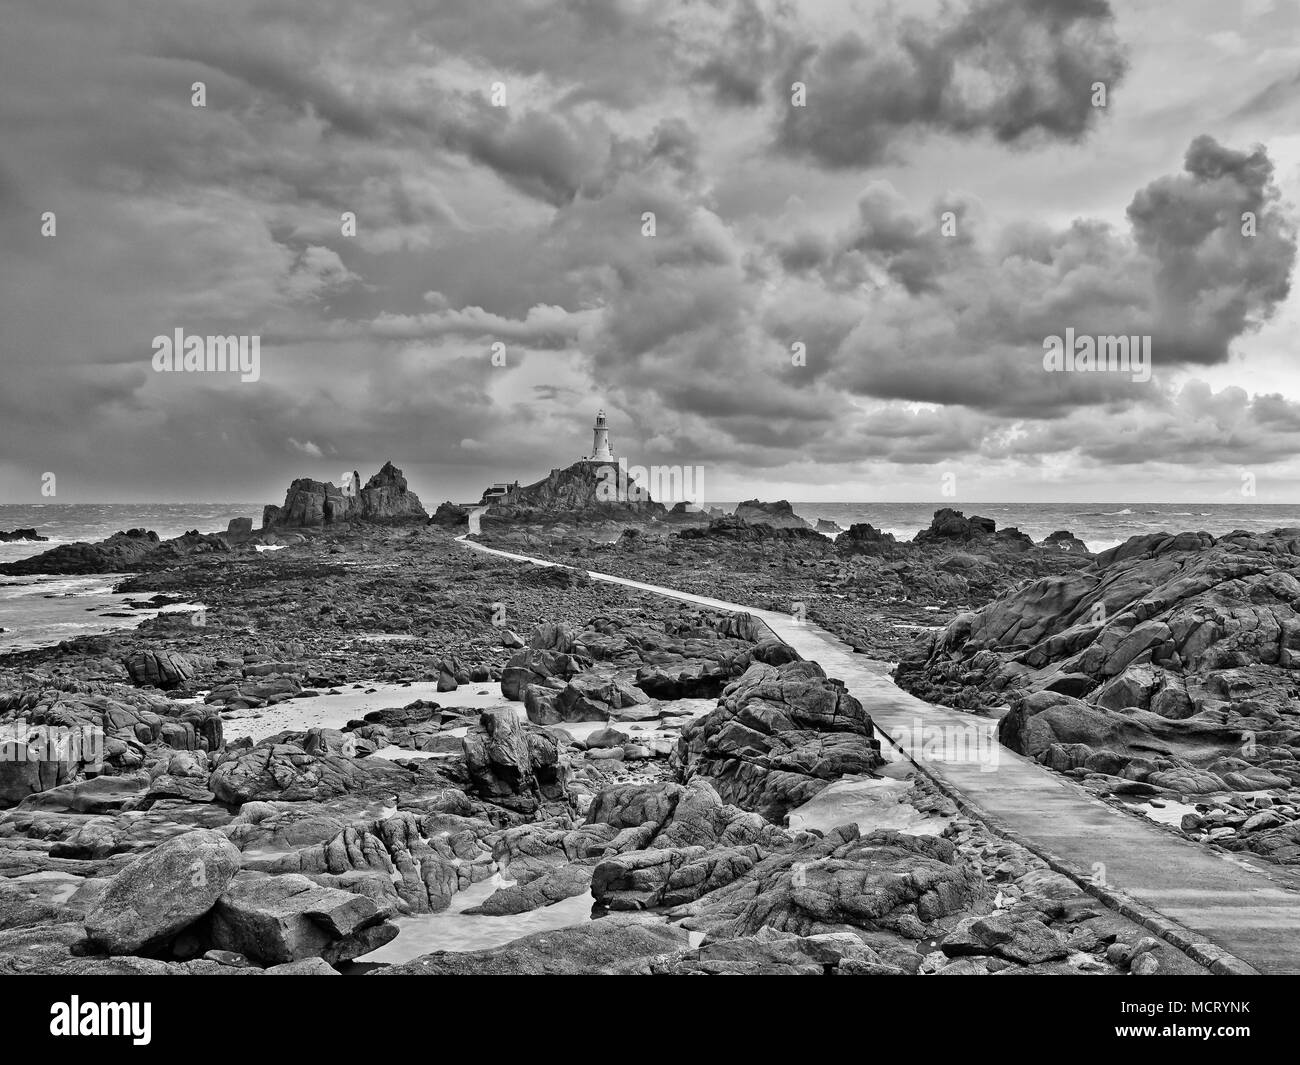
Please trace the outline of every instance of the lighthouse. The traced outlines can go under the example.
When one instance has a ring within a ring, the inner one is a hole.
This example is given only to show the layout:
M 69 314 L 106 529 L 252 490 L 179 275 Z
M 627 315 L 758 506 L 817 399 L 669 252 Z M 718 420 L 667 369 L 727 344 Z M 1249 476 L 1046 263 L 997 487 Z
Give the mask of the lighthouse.
M 593 441 L 591 457 L 591 461 L 611 462 L 616 460 L 609 441 L 609 431 L 607 425 L 604 409 L 598 411 L 593 429 Z

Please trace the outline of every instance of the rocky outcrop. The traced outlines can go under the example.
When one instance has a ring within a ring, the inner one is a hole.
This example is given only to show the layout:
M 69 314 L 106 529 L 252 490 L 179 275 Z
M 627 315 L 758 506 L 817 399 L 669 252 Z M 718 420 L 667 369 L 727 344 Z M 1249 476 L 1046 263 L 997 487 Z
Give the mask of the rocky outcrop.
M 1300 673 L 1300 530 L 1279 530 L 1269 534 L 1234 533 L 1217 539 L 1203 534 L 1141 536 L 1097 556 L 1096 565 L 1065 576 L 1039 579 L 1003 596 L 979 611 L 962 615 L 932 639 L 917 659 L 899 666 L 899 681 L 929 699 L 972 705 L 1011 705 L 998 727 L 1001 740 L 1015 750 L 1112 792 L 1120 787 L 1110 777 L 1185 795 L 1291 787 L 1300 782 Z
M 757 815 L 723 803 L 709 781 L 699 780 L 692 784 L 625 785 L 600 792 L 588 813 L 587 826 L 609 825 L 619 833 L 605 845 L 605 856 L 597 864 L 591 877 L 591 891 L 597 902 L 612 910 L 634 910 L 686 904 L 748 873 L 765 854 L 794 847 L 794 837 Z
M 484 845 L 474 830 L 478 826 L 489 829 L 485 823 L 457 819 L 474 808 L 463 792 L 449 790 L 432 803 L 439 811 L 425 814 L 404 810 L 386 818 L 345 827 L 321 842 L 265 857 L 254 857 L 245 861 L 248 869 L 274 874 L 297 873 L 369 897 L 390 913 L 419 914 L 444 911 L 456 893 L 489 878 L 496 869 L 491 849 Z M 240 820 L 254 823 L 271 811 L 258 808 L 241 811 Z
M 75 574 L 144 571 L 170 567 L 193 556 L 255 551 L 255 542 L 277 542 L 275 534 L 251 532 L 251 519 L 231 519 L 227 532 L 206 534 L 193 530 L 167 540 L 160 540 L 156 533 L 140 528 L 117 533 L 98 543 L 63 544 L 35 556 L 10 563 L 0 564 L 0 573 L 20 575 L 41 574 Z
M 427 521 L 429 517 L 416 495 L 409 491 L 405 477 L 391 462 L 387 462 L 361 488 L 359 475 L 354 471 L 346 486 L 304 478 L 297 479 L 289 486 L 283 506 L 266 506 L 263 516 L 263 528 L 316 528 L 356 521 L 378 523 L 388 522 Z
M 380 759 L 359 759 L 340 754 L 309 754 L 300 743 L 276 742 L 272 740 L 243 750 L 227 748 L 208 780 L 208 788 L 220 802 L 235 806 L 254 801 L 323 801 L 340 795 L 391 798 L 411 783 L 410 774 L 393 763 Z
M 1067 957 L 1071 950 L 1064 937 L 1038 919 L 1022 914 L 995 913 L 990 915 L 964 918 L 944 940 L 940 947 L 947 957 L 982 955 L 998 956 L 1022 964 L 1034 964 Z
M 0 564 L 0 572 L 15 575 L 25 575 L 45 573 L 78 574 L 117 572 L 128 570 L 153 551 L 161 543 L 156 533 L 142 529 L 132 529 L 114 534 L 104 541 L 95 544 L 83 543 L 61 544 L 39 555 L 9 563 Z
M 637 623 L 613 625 L 608 619 L 594 618 L 589 628 L 577 634 L 564 627 L 542 626 L 533 633 L 528 647 L 514 654 L 502 672 L 501 690 L 506 699 L 523 699 L 530 720 L 541 725 L 575 721 L 642 720 L 659 715 L 651 700 L 717 696 L 728 681 L 740 675 L 756 657 L 765 661 L 785 660 L 792 653 L 747 613 L 733 617 L 698 615 L 666 627 Z
M 757 813 L 779 823 L 790 810 L 808 801 L 832 780 L 847 774 L 867 773 L 883 764 L 868 714 L 838 681 L 830 680 L 815 662 L 793 661 L 776 667 L 757 662 L 724 690 L 718 709 L 683 728 L 676 757 L 687 779 L 707 777 L 724 801 Z
M 464 739 L 464 754 L 473 792 L 486 800 L 520 812 L 531 813 L 543 804 L 563 800 L 567 773 L 559 755 L 559 742 L 553 734 L 544 729 L 522 722 L 509 707 L 484 710 L 477 725 Z
M 0 542 L 19 542 L 24 541 L 41 542 L 48 541 L 48 537 L 40 535 L 32 528 L 17 528 L 10 532 L 0 531 Z
M 794 540 L 807 540 L 828 544 L 828 538 L 813 529 L 800 519 L 798 524 L 773 524 L 766 519 L 752 523 L 736 513 L 713 519 L 704 527 L 685 527 L 678 534 L 682 540 L 701 539 L 721 539 L 745 541 Z
M 558 691 L 534 683 L 525 689 L 525 704 L 529 720 L 537 724 L 546 725 L 583 721 L 608 721 L 611 717 L 634 718 L 642 715 L 619 713 L 645 707 L 653 717 L 658 711 L 650 706 L 650 697 L 628 680 L 603 672 L 585 672 L 574 677 Z
M 778 528 L 793 528 L 806 529 L 811 527 L 807 521 L 796 514 L 788 501 L 780 500 L 769 503 L 753 499 L 740 502 L 734 512 L 734 517 L 741 521 L 751 524 L 763 524 Z
M 182 686 L 194 676 L 195 664 L 189 656 L 173 651 L 138 650 L 130 654 L 122 661 L 134 684 L 153 686 L 162 689 L 172 689 Z
M 705 507 L 684 501 L 680 501 L 674 505 L 662 519 L 665 523 L 680 524 L 699 524 L 706 523 L 715 518 L 723 516 L 725 512 L 716 507 Z
M 896 554 L 897 542 L 893 534 L 884 532 L 875 528 L 870 523 L 854 523 L 835 540 L 836 551 L 845 555 L 864 555 L 880 557 L 889 557 Z
M 948 508 L 942 508 L 935 512 L 930 526 L 918 532 L 912 543 L 921 544 L 940 542 L 964 543 L 992 536 L 996 530 L 996 522 L 992 519 L 977 516 L 965 517 L 963 512 Z
M 1070 552 L 1076 554 L 1090 554 L 1085 542 L 1081 540 L 1068 530 L 1056 530 L 1043 540 L 1042 546 Z
M 915 921 L 930 923 L 964 911 L 986 907 L 990 892 L 985 882 L 968 866 L 958 861 L 954 846 L 946 840 L 882 830 L 861 838 L 856 825 L 847 825 L 796 846 L 764 855 L 735 880 L 669 912 L 686 928 L 723 938 L 754 935 L 764 928 L 805 936 L 849 927 L 902 930 Z
M 430 525 L 437 525 L 450 528 L 468 524 L 469 508 L 463 507 L 449 501 L 444 501 L 437 508 L 434 514 L 427 520 Z
M 551 472 L 539 481 L 511 490 L 491 503 L 483 518 L 483 528 L 520 523 L 554 524 L 558 522 L 591 523 L 661 519 L 667 515 L 667 508 L 650 497 L 648 487 L 631 479 L 615 464 L 606 464 L 584 460 Z
M 95 692 L 70 692 L 57 689 L 25 689 L 0 695 L 0 809 L 40 793 L 84 779 L 87 774 L 132 772 L 164 750 L 213 751 L 224 741 L 221 718 L 213 708 L 172 702 L 161 696 L 117 687 L 111 695 Z
M 994 519 L 977 516 L 965 517 L 964 513 L 947 507 L 935 512 L 930 526 L 918 532 L 912 543 L 923 546 L 970 544 L 993 546 L 1019 551 L 1030 549 L 1034 546 L 1031 538 L 1014 527 L 998 530 Z
M 525 690 L 531 685 L 549 686 L 558 690 L 563 688 L 565 682 L 583 668 L 583 663 L 571 655 L 544 648 L 528 647 L 514 654 L 502 671 L 501 692 L 505 698 L 517 701 L 523 699 Z

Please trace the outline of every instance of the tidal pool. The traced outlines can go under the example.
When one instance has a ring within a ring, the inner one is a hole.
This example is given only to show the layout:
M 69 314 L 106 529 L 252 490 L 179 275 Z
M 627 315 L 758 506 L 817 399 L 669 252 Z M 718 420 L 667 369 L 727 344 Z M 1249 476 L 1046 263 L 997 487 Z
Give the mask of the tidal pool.
M 595 901 L 589 892 L 523 914 L 502 916 L 470 915 L 462 912 L 480 904 L 497 890 L 515 883 L 499 873 L 454 895 L 450 907 L 441 913 L 400 917 L 393 919 L 401 930 L 396 938 L 375 951 L 355 960 L 362 963 L 396 964 L 436 951 L 464 952 L 492 948 L 529 934 L 567 927 L 589 921 Z
M 824 833 L 844 824 L 856 823 L 864 835 L 876 829 L 892 829 L 915 835 L 940 835 L 946 823 L 943 819 L 930 816 L 919 811 L 908 802 L 913 786 L 912 781 L 856 775 L 844 777 L 830 785 L 808 802 L 788 814 L 789 828 L 794 831 L 815 829 Z

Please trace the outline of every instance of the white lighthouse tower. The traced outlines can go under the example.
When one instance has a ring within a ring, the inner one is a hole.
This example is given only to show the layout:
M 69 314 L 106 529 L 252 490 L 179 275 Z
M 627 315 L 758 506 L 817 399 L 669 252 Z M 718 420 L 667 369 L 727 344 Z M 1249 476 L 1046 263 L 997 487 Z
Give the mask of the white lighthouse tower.
M 598 411 L 593 429 L 593 443 L 591 457 L 591 461 L 613 462 L 616 458 L 610 446 L 609 435 L 604 409 Z

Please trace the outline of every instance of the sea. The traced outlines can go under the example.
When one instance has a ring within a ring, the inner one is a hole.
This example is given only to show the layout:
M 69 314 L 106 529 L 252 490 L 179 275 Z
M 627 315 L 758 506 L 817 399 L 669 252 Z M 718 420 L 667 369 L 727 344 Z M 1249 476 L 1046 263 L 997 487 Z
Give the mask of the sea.
M 161 612 L 157 609 L 132 607 L 131 603 L 148 597 L 123 595 L 114 590 L 127 576 L 123 574 L 63 576 L 13 576 L 0 574 L 0 654 L 50 646 L 74 637 L 133 627 Z M 224 531 L 232 517 L 250 516 L 259 524 L 263 503 L 161 504 L 0 504 L 0 532 L 30 527 L 49 541 L 0 543 L 0 562 L 14 561 L 41 553 L 60 544 L 98 541 L 130 528 L 149 528 L 165 540 L 195 529 L 201 532 Z M 189 611 L 199 604 L 184 603 L 163 607 L 163 611 Z
M 852 502 L 794 502 L 794 512 L 811 522 L 824 518 L 842 527 L 866 522 L 905 541 L 929 525 L 934 512 L 944 506 L 994 519 L 999 528 L 1016 527 L 1037 541 L 1058 530 L 1069 530 L 1094 551 L 1106 550 L 1133 536 L 1157 532 L 1204 531 L 1218 536 L 1234 530 L 1265 531 L 1281 527 L 1300 527 L 1300 504 L 968 503 L 952 500 L 926 503 Z M 115 591 L 125 574 L 71 576 L 0 576 L 0 653 L 51 645 L 76 635 L 133 627 L 158 611 L 130 607 L 130 598 Z M 248 516 L 259 522 L 263 503 L 46 504 L 0 504 L 0 531 L 31 527 L 50 541 L 0 543 L 0 562 L 16 561 L 64 543 L 99 541 L 120 530 L 144 527 L 167 539 L 191 530 L 223 532 L 231 518 Z M 707 504 L 733 511 L 737 501 Z M 193 609 L 189 604 L 165 609 Z
M 900 540 L 909 540 L 930 524 L 935 511 L 948 506 L 970 516 L 977 515 L 993 519 L 999 528 L 1016 527 L 1038 542 L 1057 530 L 1069 530 L 1095 553 L 1113 547 L 1134 536 L 1160 532 L 1204 531 L 1216 536 L 1239 530 L 1262 532 L 1284 527 L 1300 527 L 1300 504 L 1076 503 L 968 503 L 950 500 L 936 503 L 891 503 L 795 502 L 791 505 L 797 515 L 813 522 L 822 517 L 845 528 L 854 523 L 866 522 Z M 721 503 L 722 509 L 733 510 L 736 503 Z

